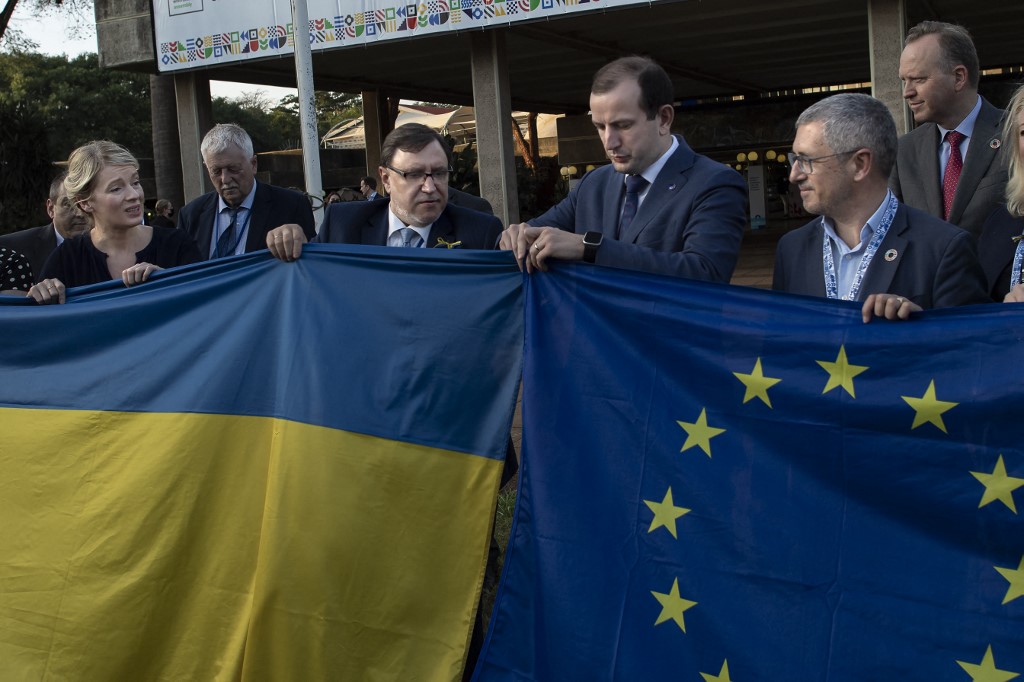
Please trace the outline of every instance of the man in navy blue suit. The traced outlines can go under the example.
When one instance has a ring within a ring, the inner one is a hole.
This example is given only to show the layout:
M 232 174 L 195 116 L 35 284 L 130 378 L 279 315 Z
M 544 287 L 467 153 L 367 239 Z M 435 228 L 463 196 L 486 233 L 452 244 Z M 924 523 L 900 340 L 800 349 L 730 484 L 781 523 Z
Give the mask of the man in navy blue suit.
M 293 224 L 312 238 L 315 225 L 311 205 L 306 196 L 297 192 L 256 181 L 257 159 L 250 136 L 241 127 L 234 124 L 217 124 L 205 135 L 201 145 L 202 159 L 215 190 L 195 199 L 182 208 L 179 214 L 178 227 L 191 236 L 204 259 L 213 259 L 255 251 L 263 248 L 268 231 L 283 224 Z
M 432 248 L 493 249 L 501 232 L 501 222 L 493 216 L 448 203 L 448 181 L 451 170 L 451 153 L 443 138 L 427 126 L 412 123 L 398 127 L 386 137 L 381 150 L 380 177 L 389 196 L 389 201 L 341 202 L 329 205 L 315 242 Z M 284 225 L 267 234 L 266 245 L 274 256 L 286 261 L 297 259 L 307 238 L 297 225 Z
M 692 151 L 681 136 L 670 133 L 674 115 L 672 81 L 661 67 L 649 59 L 634 56 L 618 59 L 599 70 L 593 80 L 590 98 L 591 116 L 611 163 L 586 174 L 561 203 L 528 223 L 513 224 L 502 234 L 500 248 L 513 251 L 519 263 L 529 271 L 547 269 L 547 259 L 584 261 L 614 267 L 728 283 L 736 262 L 747 217 L 747 189 L 739 173 Z
M 863 302 L 862 312 L 865 323 L 874 316 L 904 320 L 919 310 L 989 301 L 973 235 L 936 217 L 902 204 L 886 185 L 897 154 L 897 135 L 894 120 L 884 104 L 868 95 L 851 93 L 832 96 L 812 105 L 798 117 L 791 161 L 790 181 L 799 187 L 805 210 L 821 217 L 781 237 L 776 252 L 773 289 L 785 292 Z

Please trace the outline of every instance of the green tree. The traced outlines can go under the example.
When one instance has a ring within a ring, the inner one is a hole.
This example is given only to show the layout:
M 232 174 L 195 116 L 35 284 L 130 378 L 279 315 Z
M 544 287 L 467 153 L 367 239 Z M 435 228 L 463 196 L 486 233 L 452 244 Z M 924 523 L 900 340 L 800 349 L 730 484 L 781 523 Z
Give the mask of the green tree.
M 322 138 L 333 126 L 344 120 L 361 117 L 362 111 L 361 96 L 342 93 L 323 91 L 316 91 L 314 95 L 314 105 L 318 121 L 318 137 Z M 297 123 L 299 115 L 299 103 L 297 95 L 289 95 L 282 98 L 275 110 L 293 114 Z
M 26 213 L 18 207 L 10 188 L 20 187 L 29 206 L 42 206 L 53 171 L 52 163 L 66 159 L 74 148 L 93 139 L 111 139 L 125 146 L 140 158 L 152 157 L 149 88 L 149 79 L 146 75 L 99 69 L 96 54 L 86 54 L 71 59 L 28 52 L 0 53 L 0 108 L 4 125 L 17 124 L 22 132 L 5 137 L 0 153 L 0 166 L 4 171 L 4 196 L 9 206 L 0 220 L 6 231 L 39 222 L 39 208 Z M 38 159 L 49 173 L 30 169 L 24 160 L 29 157 Z M 6 177 L 9 172 L 27 174 L 22 177 Z

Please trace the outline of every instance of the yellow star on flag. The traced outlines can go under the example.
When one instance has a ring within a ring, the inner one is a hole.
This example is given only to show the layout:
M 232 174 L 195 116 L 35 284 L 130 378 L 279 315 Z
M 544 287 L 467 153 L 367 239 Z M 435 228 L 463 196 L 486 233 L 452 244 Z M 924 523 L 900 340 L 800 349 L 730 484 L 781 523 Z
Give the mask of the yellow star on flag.
M 700 673 L 706 682 L 732 682 L 730 677 L 727 659 L 723 663 L 722 667 L 718 675 L 707 673 Z
M 979 504 L 979 508 L 983 507 L 996 500 L 1003 502 L 1008 508 L 1016 514 L 1016 508 L 1012 492 L 1024 484 L 1024 479 L 1010 476 L 1006 472 L 1003 456 L 1000 454 L 992 473 L 970 472 L 975 478 L 985 486 L 985 491 Z
M 674 538 L 678 538 L 676 526 L 676 520 L 692 510 L 675 506 L 673 500 L 671 487 L 669 488 L 662 502 L 656 502 L 648 500 L 643 500 L 655 515 L 650 525 L 649 533 L 661 527 L 665 527 L 671 534 Z
M 1003 670 L 996 668 L 992 651 L 991 645 L 989 645 L 983 658 L 980 664 L 967 663 L 959 660 L 956 661 L 970 676 L 973 682 L 1006 682 L 1020 676 L 1020 673 Z
M 679 594 L 678 581 L 676 577 L 668 594 L 651 591 L 651 593 L 658 601 L 662 607 L 661 613 L 655 623 L 655 626 L 672 619 L 685 634 L 684 612 L 696 605 L 697 602 L 692 601 L 681 598 Z
M 711 458 L 711 447 L 710 442 L 711 438 L 715 437 L 725 432 L 725 429 L 717 428 L 709 426 L 707 422 L 706 409 L 703 407 L 697 421 L 693 423 L 678 421 L 676 422 L 687 432 L 687 438 L 680 452 L 683 452 L 692 447 L 698 446 Z
M 849 364 L 844 345 L 841 346 L 835 362 L 821 361 L 815 361 L 829 374 L 829 378 L 822 392 L 824 394 L 838 387 L 842 387 L 850 396 L 856 398 L 855 393 L 853 379 L 860 374 L 869 369 L 869 367 Z
M 1020 563 L 1017 569 L 994 567 L 1009 583 L 1009 587 L 1002 603 L 1004 605 L 1024 595 L 1024 556 L 1023 554 Z
M 938 400 L 935 394 L 935 383 L 933 379 L 925 393 L 921 398 L 917 398 L 906 396 L 901 396 L 916 412 L 914 421 L 911 428 L 914 429 L 923 424 L 930 422 L 944 432 L 948 433 L 943 421 L 941 415 L 960 403 Z
M 761 399 L 764 404 L 771 408 L 772 407 L 770 399 L 768 395 L 768 389 L 782 381 L 778 378 L 764 377 L 761 364 L 761 358 L 759 357 L 756 362 L 754 368 L 750 374 L 745 374 L 737 372 L 732 373 L 745 385 L 745 392 L 743 400 L 744 405 L 755 397 Z

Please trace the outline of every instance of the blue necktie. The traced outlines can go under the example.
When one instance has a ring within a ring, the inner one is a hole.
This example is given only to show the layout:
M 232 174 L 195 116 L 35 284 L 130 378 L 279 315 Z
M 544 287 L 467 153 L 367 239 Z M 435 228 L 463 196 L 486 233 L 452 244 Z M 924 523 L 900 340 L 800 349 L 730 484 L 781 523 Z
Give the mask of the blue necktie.
M 419 233 L 411 228 L 405 227 L 398 231 L 401 237 L 401 247 L 407 247 L 418 248 L 422 245 L 423 240 Z
M 237 219 L 239 208 L 229 208 L 228 210 L 231 216 L 230 223 L 219 238 L 217 244 L 215 258 L 219 258 L 232 255 L 232 252 L 237 245 L 235 238 L 235 234 Z
M 640 175 L 627 175 L 625 180 L 626 188 L 626 194 L 622 213 L 619 224 L 619 228 L 616 233 L 616 239 L 621 238 L 627 231 L 637 212 L 639 203 L 639 195 L 648 184 L 648 181 Z

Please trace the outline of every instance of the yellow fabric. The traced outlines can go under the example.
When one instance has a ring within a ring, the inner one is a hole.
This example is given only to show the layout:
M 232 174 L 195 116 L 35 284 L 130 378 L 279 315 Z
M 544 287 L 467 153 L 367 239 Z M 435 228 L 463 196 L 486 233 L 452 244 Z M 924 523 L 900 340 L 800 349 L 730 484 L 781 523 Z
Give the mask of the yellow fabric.
M 453 680 L 460 676 L 480 587 L 501 467 L 500 461 L 275 419 L 238 416 L 9 409 L 0 409 L 0 680 Z

